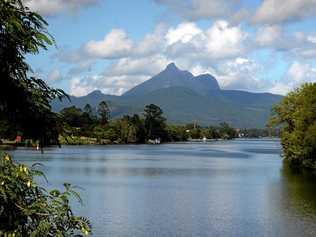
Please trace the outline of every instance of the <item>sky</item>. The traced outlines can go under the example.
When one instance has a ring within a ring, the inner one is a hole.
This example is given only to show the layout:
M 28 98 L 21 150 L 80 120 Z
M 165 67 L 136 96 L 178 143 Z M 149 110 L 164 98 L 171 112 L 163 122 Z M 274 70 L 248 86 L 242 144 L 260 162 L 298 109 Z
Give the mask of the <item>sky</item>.
M 28 7 L 44 16 L 49 24 L 48 30 L 55 40 L 57 44 L 37 55 L 28 55 L 27 60 L 33 69 L 33 73 L 45 80 L 50 86 L 64 89 L 67 93 L 77 96 L 85 95 L 95 90 L 100 90 L 104 93 L 119 95 L 163 70 L 169 63 L 174 62 L 180 69 L 191 71 L 194 75 L 209 73 L 215 77 L 222 89 L 235 89 L 256 92 L 269 92 L 283 95 L 306 82 L 316 82 L 316 0 L 152 0 L 24 0 Z

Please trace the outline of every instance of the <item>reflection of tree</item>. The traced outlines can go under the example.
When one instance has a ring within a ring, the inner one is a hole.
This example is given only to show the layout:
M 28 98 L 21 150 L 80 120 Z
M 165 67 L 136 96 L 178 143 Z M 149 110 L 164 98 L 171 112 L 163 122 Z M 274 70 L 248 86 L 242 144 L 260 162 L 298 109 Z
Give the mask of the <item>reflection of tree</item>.
M 283 166 L 281 170 L 282 178 L 282 195 L 284 203 L 290 209 L 299 215 L 305 215 L 303 216 L 309 215 L 316 217 L 316 173 L 312 173 L 311 170 L 307 170 L 294 168 L 289 166 L 287 162 L 284 162 Z

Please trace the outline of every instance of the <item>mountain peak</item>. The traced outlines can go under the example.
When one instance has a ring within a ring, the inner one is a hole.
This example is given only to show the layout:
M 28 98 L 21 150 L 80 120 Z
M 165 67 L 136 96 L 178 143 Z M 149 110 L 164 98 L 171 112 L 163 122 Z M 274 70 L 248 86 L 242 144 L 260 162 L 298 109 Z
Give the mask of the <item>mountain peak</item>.
M 170 71 L 168 70 L 176 71 L 174 70 L 179 70 L 179 69 L 175 64 L 173 61 L 172 63 L 168 64 L 166 68 L 166 70 Z
M 100 91 L 102 90 L 95 90 L 91 92 L 87 95 L 91 95 L 89 96 L 93 95 L 94 96 L 99 96 L 104 94 Z

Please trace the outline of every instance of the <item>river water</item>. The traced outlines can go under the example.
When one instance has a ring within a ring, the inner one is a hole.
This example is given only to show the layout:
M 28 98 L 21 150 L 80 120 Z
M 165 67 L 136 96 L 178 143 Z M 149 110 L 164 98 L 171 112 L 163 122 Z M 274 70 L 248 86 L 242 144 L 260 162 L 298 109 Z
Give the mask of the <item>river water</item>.
M 281 150 L 279 140 L 259 140 L 240 140 L 203 143 L 194 143 L 151 145 L 68 146 L 60 148 L 48 148 L 43 155 L 36 151 L 21 149 L 11 152 L 18 161 L 30 164 L 37 162 L 42 163 L 49 182 L 47 188 L 60 187 L 65 182 L 78 186 L 85 206 L 74 205 L 75 213 L 88 217 L 92 223 L 94 236 L 217 236 L 316 236 L 316 179 L 310 176 L 294 172 L 282 165 Z

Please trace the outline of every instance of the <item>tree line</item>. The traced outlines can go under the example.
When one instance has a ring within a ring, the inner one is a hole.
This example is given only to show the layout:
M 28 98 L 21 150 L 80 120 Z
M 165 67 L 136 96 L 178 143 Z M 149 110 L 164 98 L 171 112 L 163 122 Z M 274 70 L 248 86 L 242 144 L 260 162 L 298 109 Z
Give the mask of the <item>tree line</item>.
M 189 139 L 200 139 L 204 138 L 211 139 L 231 139 L 238 136 L 237 131 L 226 123 L 222 123 L 218 126 L 203 127 L 196 124 L 177 125 L 173 124 L 169 124 L 164 116 L 161 108 L 153 103 L 145 106 L 143 114 L 126 115 L 120 118 L 114 119 L 110 119 L 110 110 L 108 104 L 103 100 L 96 108 L 92 108 L 89 104 L 85 105 L 83 109 L 78 108 L 74 106 L 62 109 L 60 112 L 61 121 L 63 121 L 63 131 L 61 135 L 61 143 L 72 144 L 96 143 L 101 144 L 119 143 L 121 144 L 134 143 L 146 143 L 149 141 L 157 140 L 161 142 L 169 142 L 186 141 Z

